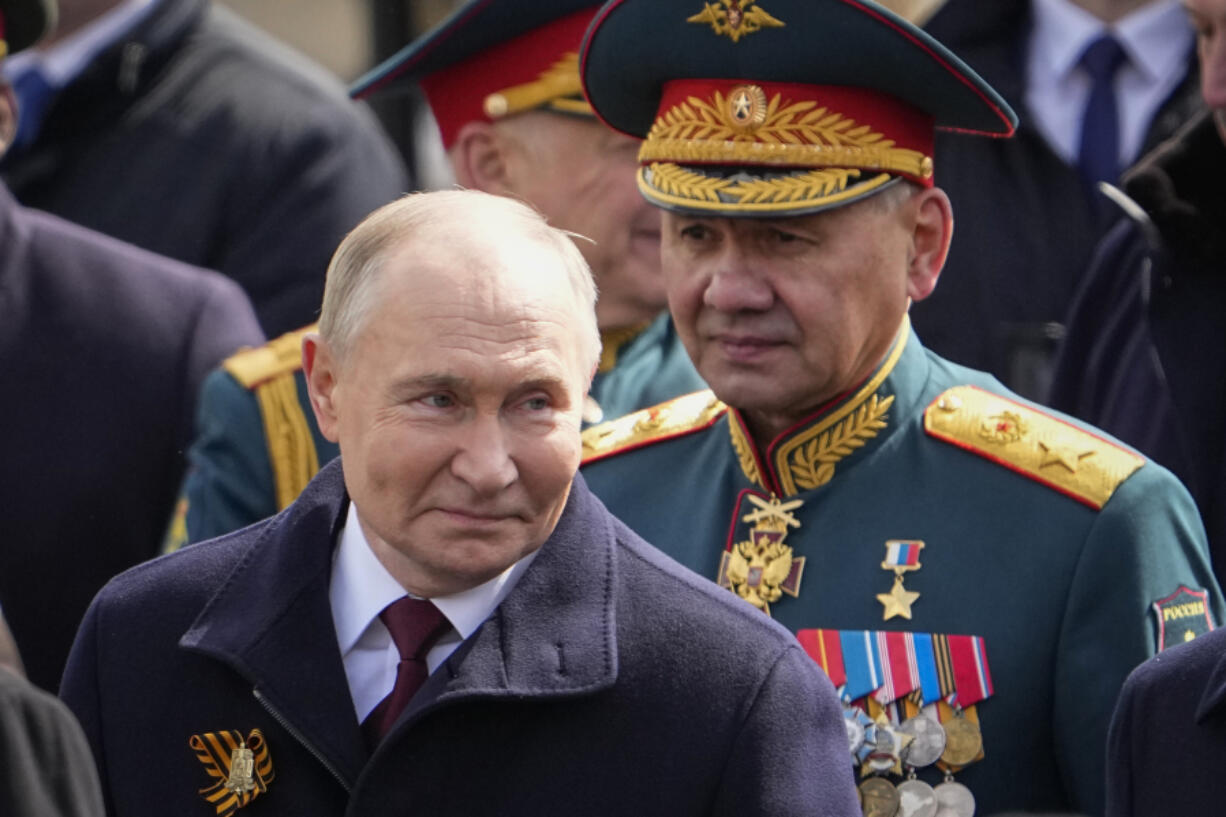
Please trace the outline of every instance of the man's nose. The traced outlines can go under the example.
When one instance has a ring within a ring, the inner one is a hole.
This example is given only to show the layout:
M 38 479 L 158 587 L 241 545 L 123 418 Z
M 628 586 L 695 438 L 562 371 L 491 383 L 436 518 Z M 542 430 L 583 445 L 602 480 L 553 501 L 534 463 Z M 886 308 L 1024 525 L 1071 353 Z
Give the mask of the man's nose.
M 451 470 L 454 476 L 466 483 L 479 495 L 488 495 L 496 493 L 513 484 L 518 476 L 517 468 L 512 457 L 506 428 L 498 416 L 478 415 L 463 433 L 463 437 L 451 462 Z
M 729 250 L 720 260 L 706 287 L 704 294 L 704 304 L 721 312 L 733 313 L 747 311 L 759 312 L 768 310 L 774 302 L 774 294 L 768 282 L 761 274 L 757 273 L 739 252 Z

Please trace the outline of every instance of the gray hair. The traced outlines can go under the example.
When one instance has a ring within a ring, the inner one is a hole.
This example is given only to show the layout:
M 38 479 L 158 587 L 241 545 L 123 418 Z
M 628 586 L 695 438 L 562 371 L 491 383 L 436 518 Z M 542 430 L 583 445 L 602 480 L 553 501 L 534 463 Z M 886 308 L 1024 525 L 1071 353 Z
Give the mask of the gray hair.
M 553 227 L 534 209 L 514 199 L 470 190 L 449 190 L 409 194 L 374 211 L 346 236 L 335 253 L 328 268 L 319 327 L 320 334 L 338 359 L 343 359 L 376 304 L 385 263 L 394 251 L 417 239 L 454 242 L 455 238 L 447 229 L 467 227 L 482 234 L 511 232 L 553 251 L 561 258 L 579 307 L 577 316 L 584 324 L 583 335 L 589 350 L 590 365 L 594 368 L 599 358 L 601 342 L 595 315 L 596 289 L 589 267 L 572 239 L 587 240 Z

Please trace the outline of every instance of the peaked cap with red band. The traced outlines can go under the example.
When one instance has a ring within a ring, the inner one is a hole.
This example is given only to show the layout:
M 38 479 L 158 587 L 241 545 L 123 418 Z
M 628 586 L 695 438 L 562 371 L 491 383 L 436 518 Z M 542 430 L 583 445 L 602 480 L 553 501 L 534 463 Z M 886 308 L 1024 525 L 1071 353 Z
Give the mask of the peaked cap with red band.
M 815 212 L 862 199 L 904 178 L 928 187 L 934 183 L 933 142 L 936 128 L 997 137 L 1011 136 L 1018 120 L 1005 101 L 962 61 L 921 29 L 869 0 L 610 0 L 599 12 L 586 37 L 579 61 L 584 90 L 597 116 L 617 130 L 644 139 L 640 154 L 639 186 L 646 199 L 674 211 L 737 216 L 789 216 Z
M 57 8 L 52 0 L 0 0 L 0 57 L 23 50 L 33 45 L 53 27 L 57 16 Z
M 577 54 L 584 33 L 598 7 L 598 0 L 470 0 L 434 29 L 413 42 L 354 83 L 350 90 L 354 98 L 363 98 L 388 90 L 402 89 L 419 82 L 438 123 L 445 148 L 451 146 L 463 125 L 471 121 L 492 121 L 521 111 L 543 108 L 564 113 L 592 115 L 579 85 Z

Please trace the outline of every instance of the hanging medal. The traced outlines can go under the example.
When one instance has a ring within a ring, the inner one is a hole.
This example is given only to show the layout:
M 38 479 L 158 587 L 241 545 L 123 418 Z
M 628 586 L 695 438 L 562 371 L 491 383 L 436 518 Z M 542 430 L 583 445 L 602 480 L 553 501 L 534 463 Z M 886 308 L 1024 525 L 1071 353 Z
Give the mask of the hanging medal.
M 900 732 L 908 736 L 910 740 L 901 755 L 905 770 L 905 779 L 897 785 L 900 801 L 898 817 L 936 817 L 939 802 L 931 785 L 918 778 L 917 770 L 931 765 L 939 759 L 945 745 L 945 734 L 938 721 L 926 714 L 922 707 L 922 693 L 916 691 L 900 702 L 905 718 L 899 728 Z
M 773 493 L 768 500 L 753 494 L 748 494 L 747 499 L 755 506 L 754 510 L 742 517 L 742 521 L 751 525 L 749 539 L 735 543 L 723 553 L 719 571 L 718 584 L 732 590 L 769 616 L 769 605 L 781 598 L 783 593 L 797 597 L 805 561 L 805 557 L 794 557 L 792 548 L 784 542 L 790 528 L 800 528 L 800 523 L 791 512 L 803 505 L 802 500 L 780 501 Z
M 911 607 L 919 599 L 920 593 L 907 590 L 904 586 L 904 574 L 920 569 L 919 555 L 924 546 L 924 542 L 917 540 L 890 540 L 885 543 L 887 552 L 885 560 L 881 564 L 882 569 L 894 571 L 895 576 L 894 583 L 889 593 L 877 594 L 876 598 L 883 606 L 883 620 L 889 620 L 894 617 L 900 616 L 909 620 L 913 617 Z

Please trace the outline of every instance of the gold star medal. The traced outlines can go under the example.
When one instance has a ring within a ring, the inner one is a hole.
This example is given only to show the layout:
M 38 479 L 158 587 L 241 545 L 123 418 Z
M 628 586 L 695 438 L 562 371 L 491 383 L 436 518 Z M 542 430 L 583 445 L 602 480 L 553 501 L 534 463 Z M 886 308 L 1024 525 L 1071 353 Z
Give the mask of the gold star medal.
M 895 575 L 894 584 L 890 592 L 877 594 L 876 598 L 883 604 L 883 620 L 887 621 L 897 615 L 909 620 L 912 616 L 911 607 L 919 599 L 920 593 L 906 590 L 903 583 L 905 573 L 920 569 L 919 554 L 925 544 L 918 540 L 890 540 L 886 542 L 887 556 L 880 566 L 886 570 L 892 570 Z
M 791 512 L 803 504 L 800 499 L 782 503 L 774 494 L 767 500 L 750 493 L 747 498 L 757 509 L 742 517 L 742 521 L 753 525 L 749 539 L 735 544 L 722 557 L 718 581 L 719 585 L 733 590 L 742 598 L 769 615 L 769 604 L 778 600 L 784 592 L 794 597 L 798 595 L 805 559 L 801 557 L 793 557 L 793 548 L 783 543 L 790 527 L 800 528 L 800 523 Z

